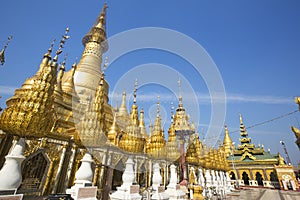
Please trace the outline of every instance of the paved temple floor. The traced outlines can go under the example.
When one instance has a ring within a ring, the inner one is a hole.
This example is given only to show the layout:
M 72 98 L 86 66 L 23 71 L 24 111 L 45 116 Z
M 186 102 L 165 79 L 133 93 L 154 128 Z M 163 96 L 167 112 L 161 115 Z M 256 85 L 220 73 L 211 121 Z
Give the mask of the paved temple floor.
M 232 193 L 227 195 L 226 199 L 231 200 L 299 200 L 300 198 L 300 192 L 298 191 L 289 191 L 277 190 L 258 188 L 249 188 L 241 190 L 240 190 L 237 192 Z
M 239 190 L 236 192 L 231 193 L 226 196 L 226 200 L 300 200 L 300 191 L 290 191 L 276 190 L 261 188 L 247 188 L 245 189 Z M 40 197 L 24 197 L 23 200 L 43 200 L 46 198 Z M 217 197 L 213 197 L 212 199 L 217 199 Z

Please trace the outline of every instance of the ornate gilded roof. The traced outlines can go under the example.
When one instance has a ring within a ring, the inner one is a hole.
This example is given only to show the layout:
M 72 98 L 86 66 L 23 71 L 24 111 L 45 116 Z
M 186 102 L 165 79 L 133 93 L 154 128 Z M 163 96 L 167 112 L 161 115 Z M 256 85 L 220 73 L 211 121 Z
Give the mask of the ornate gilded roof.
M 1 115 L 0 124 L 1 129 L 8 133 L 14 134 L 23 137 L 42 137 L 51 133 L 53 134 L 56 130 L 57 122 L 56 112 L 54 108 L 54 97 L 53 97 L 57 75 L 57 69 L 58 65 L 57 62 L 58 56 L 62 51 L 63 45 L 68 38 L 67 34 L 69 30 L 67 27 L 66 32 L 61 41 L 59 48 L 56 52 L 56 55 L 51 62 L 51 55 L 53 44 L 51 46 L 46 54 L 45 54 L 38 71 L 30 80 L 31 85 L 25 89 L 21 89 L 22 93 L 15 92 L 15 96 L 13 101 L 8 102 L 8 106 Z M 26 96 L 24 92 L 24 91 L 26 91 Z
M 235 147 L 234 147 L 231 137 L 230 137 L 228 129 L 226 125 L 224 126 L 225 132 L 224 138 L 223 142 L 225 154 L 228 156 Z

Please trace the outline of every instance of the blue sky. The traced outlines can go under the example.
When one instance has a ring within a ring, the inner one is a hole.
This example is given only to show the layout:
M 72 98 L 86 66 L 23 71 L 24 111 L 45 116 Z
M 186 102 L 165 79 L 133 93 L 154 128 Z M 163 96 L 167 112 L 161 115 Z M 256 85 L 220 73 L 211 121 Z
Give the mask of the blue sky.
M 227 97 L 226 123 L 231 131 L 239 129 L 239 113 L 242 113 L 246 127 L 262 122 L 298 109 L 294 101 L 294 96 L 299 96 L 300 54 L 300 2 L 295 0 L 279 1 L 280 0 L 226 1 L 209 0 L 205 1 L 173 1 L 169 0 L 161 1 L 147 1 L 132 0 L 128 1 L 108 1 L 107 20 L 107 31 L 108 37 L 133 28 L 150 27 L 161 27 L 171 29 L 184 34 L 198 42 L 206 51 L 217 66 L 223 81 Z M 5 100 L 13 95 L 13 89 L 21 86 L 24 80 L 35 73 L 44 53 L 48 48 L 53 38 L 59 39 L 66 27 L 70 27 L 71 38 L 67 41 L 63 54 L 68 52 L 67 69 L 80 56 L 83 50 L 81 39 L 93 24 L 103 5 L 103 1 L 97 0 L 78 1 L 64 0 L 43 1 L 33 0 L 26 1 L 8 0 L 1 2 L 0 15 L 1 19 L 0 46 L 4 46 L 7 37 L 12 34 L 13 38 L 6 52 L 6 62 L 4 66 L 0 66 L 0 93 L 3 97 L 0 101 L 0 106 L 5 108 Z M 205 81 L 199 76 L 194 76 L 195 72 L 187 61 L 171 53 L 152 49 L 131 52 L 121 57 L 110 65 L 106 71 L 106 78 L 112 89 L 119 79 L 131 69 L 144 64 L 157 63 L 171 67 L 186 79 L 198 96 L 199 106 L 191 105 L 188 97 L 183 97 L 184 105 L 187 105 L 188 113 L 193 117 L 195 110 L 200 109 L 200 119 L 197 123 L 199 132 L 206 132 L 211 118 L 210 96 Z M 288 151 L 294 164 L 300 161 L 299 150 L 294 142 L 295 138 L 290 129 L 291 124 L 299 128 L 300 114 L 296 113 L 287 117 L 247 130 L 254 144 L 264 144 L 266 149 L 270 147 L 272 153 L 280 152 L 284 155 L 279 141 L 284 140 L 287 145 Z M 177 106 L 174 89 L 166 88 L 158 84 L 149 84 L 138 88 L 138 103 L 145 108 L 147 114 L 147 123 L 153 116 L 157 95 L 161 95 L 162 115 L 169 119 L 170 107 L 170 100 Z M 238 143 L 239 133 L 231 133 L 233 140 Z M 167 75 L 158 73 L 157 76 L 166 79 Z M 110 101 L 114 105 L 121 99 L 114 99 Z M 132 92 L 132 88 L 124 88 L 128 93 Z M 183 83 L 182 90 L 184 95 L 185 86 Z M 174 87 L 178 84 L 174 80 Z M 134 80 L 130 83 L 133 87 Z M 169 127 L 167 122 L 165 128 Z

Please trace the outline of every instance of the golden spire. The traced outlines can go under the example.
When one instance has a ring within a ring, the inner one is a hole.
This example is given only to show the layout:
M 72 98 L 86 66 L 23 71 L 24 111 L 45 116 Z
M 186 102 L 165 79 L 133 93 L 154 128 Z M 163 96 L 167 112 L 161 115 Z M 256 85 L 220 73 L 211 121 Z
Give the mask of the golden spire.
M 63 100 L 62 97 L 62 79 L 65 71 L 65 67 L 67 54 L 66 53 L 64 60 L 61 64 L 58 72 L 57 78 L 57 82 L 55 86 L 55 98 L 57 98 L 61 100 L 61 101 Z
M 148 138 L 148 136 L 145 125 L 144 116 L 144 110 L 145 109 L 141 108 L 140 113 L 140 117 L 139 126 L 141 133 L 142 137 L 146 138 L 144 139 Z
M 228 129 L 226 125 L 224 125 L 225 133 L 223 143 L 225 150 L 226 157 L 227 156 L 229 156 L 231 152 L 231 148 L 234 148 L 232 140 L 229 134 L 229 133 Z
M 174 128 L 174 124 L 171 124 L 169 129 L 168 132 L 168 142 L 178 141 L 176 139 L 176 133 Z
M 160 109 L 160 96 L 158 96 L 157 109 L 156 118 L 154 124 L 154 130 L 152 131 L 156 132 L 154 131 L 158 132 L 161 132 L 162 129 L 161 124 Z
M 86 35 L 83 37 L 82 42 L 85 48 L 83 52 L 77 68 L 75 74 L 75 78 L 74 82 L 76 91 L 82 103 L 85 103 L 86 97 L 91 95 L 94 96 L 95 91 L 97 88 L 97 84 L 99 83 L 102 71 L 100 66 L 102 66 L 102 56 L 105 51 L 107 51 L 108 47 L 106 39 L 105 22 L 107 5 L 105 4 L 100 15 L 97 18 L 95 23 Z M 108 94 L 108 85 L 109 84 L 105 83 L 105 95 L 107 100 Z M 110 117 L 112 118 L 112 114 Z
M 82 40 L 82 42 L 84 46 L 88 43 L 91 42 L 95 42 L 99 44 L 103 43 L 104 42 L 105 44 L 106 45 L 101 45 L 104 53 L 107 49 L 107 43 L 105 42 L 104 41 L 106 41 L 106 14 L 107 4 L 105 3 L 100 14 L 96 20 L 93 26 L 90 30 L 84 37 Z
M 117 145 L 117 131 L 116 118 L 116 114 L 114 114 L 114 118 L 113 123 L 109 130 L 108 135 L 107 142 L 109 142 L 114 145 Z
M 0 52 L 0 61 L 1 65 L 4 65 L 5 61 L 5 51 L 8 46 L 8 45 L 12 38 L 12 36 L 11 34 L 8 38 L 8 39 L 5 45 L 1 51 Z
M 246 129 L 243 123 L 242 114 L 239 115 L 240 119 L 240 127 L 241 135 L 243 132 L 243 136 L 247 136 L 248 135 L 246 131 Z
M 245 127 L 243 121 L 241 113 L 240 115 L 240 135 L 242 138 L 241 137 L 240 141 L 242 144 L 249 143 L 251 142 L 251 138 L 246 137 L 248 136 L 248 134 Z
M 277 160 L 279 160 L 278 164 L 279 166 L 283 166 L 286 165 L 284 159 L 280 154 L 279 152 L 278 155 L 279 159 Z
M 198 162 L 199 162 L 202 155 L 202 144 L 199 138 L 199 136 L 197 132 L 195 135 L 194 144 L 195 142 L 196 155 L 198 158 Z
M 128 117 L 126 116 L 128 116 L 128 112 L 126 104 L 126 92 L 124 91 L 122 95 L 122 100 L 121 105 L 118 111 L 118 116 Z
M 164 138 L 164 132 L 161 126 L 160 109 L 160 102 L 159 98 L 161 97 L 158 97 L 157 107 L 157 111 L 156 118 L 154 124 L 154 126 L 151 133 L 150 139 L 150 143 L 147 149 L 147 151 L 146 153 L 157 158 L 160 158 L 165 156 L 165 146 L 166 142 Z
M 76 95 L 76 93 L 74 83 L 74 76 L 77 66 L 77 64 L 75 63 L 73 63 L 72 68 L 67 72 L 65 74 L 63 78 L 62 90 L 66 93 L 74 95 Z
M 104 100 L 105 97 L 103 96 L 105 95 L 104 92 L 104 73 L 102 73 L 100 83 L 96 91 L 95 98 L 94 107 L 95 105 L 95 111 L 96 111 L 98 115 L 98 119 L 100 123 L 101 129 L 103 132 L 106 130 L 105 123 L 104 106 L 105 101 Z
M 193 141 L 194 140 L 190 140 L 186 153 L 186 161 L 189 163 L 197 164 L 198 163 L 198 159 L 196 151 L 195 145 Z
M 143 128 L 144 125 L 139 123 L 138 114 L 138 107 L 136 104 L 136 102 L 137 80 L 135 81 L 134 90 L 134 100 L 130 113 L 130 117 L 129 122 L 126 128 L 126 132 L 123 133 L 119 144 L 120 148 L 124 150 L 129 152 L 140 153 L 144 152 L 145 146 L 145 139 L 147 136 L 147 134 L 142 132 L 144 130 L 140 128 L 140 124 Z M 127 110 L 125 106 L 125 97 L 123 94 L 123 99 L 122 104 L 120 108 L 119 112 L 122 106 L 123 113 L 126 109 Z M 143 116 L 143 111 L 142 114 Z
M 181 81 L 179 75 L 178 78 L 178 83 L 179 97 L 179 102 L 178 106 L 179 108 L 183 108 L 182 96 L 181 87 Z
M 208 161 L 208 153 L 205 142 L 203 145 L 203 167 L 208 168 L 209 167 L 207 163 Z
M 171 124 L 169 129 L 168 132 L 168 141 L 166 145 L 166 148 L 167 158 L 172 161 L 176 161 L 180 156 L 179 142 L 177 141 L 176 136 L 175 130 L 174 128 L 174 124 Z
M 134 92 L 133 94 L 134 98 L 132 106 L 130 113 L 130 115 L 132 122 L 134 126 L 139 126 L 138 111 L 138 107 L 136 103 L 136 99 L 137 93 L 136 95 L 137 89 L 137 78 L 134 85 Z
M 179 78 L 178 83 L 179 91 L 178 106 L 176 110 L 176 112 L 174 118 L 175 130 L 178 131 L 183 131 L 181 130 L 187 131 L 191 134 L 193 134 L 195 131 L 189 122 L 189 117 L 186 113 L 186 111 L 184 107 L 183 106 L 183 102 L 181 92 L 181 83 Z

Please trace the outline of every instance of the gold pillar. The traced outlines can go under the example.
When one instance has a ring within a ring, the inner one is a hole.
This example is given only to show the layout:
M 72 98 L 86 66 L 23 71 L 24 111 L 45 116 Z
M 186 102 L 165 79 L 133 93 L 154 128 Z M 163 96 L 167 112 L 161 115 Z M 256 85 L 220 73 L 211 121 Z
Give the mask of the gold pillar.
M 52 173 L 54 161 L 51 161 L 49 167 L 47 174 L 47 175 L 44 187 L 42 191 L 42 195 L 46 195 L 48 191 L 50 186 L 49 183 L 52 177 Z
M 61 171 L 63 164 L 66 152 L 66 149 L 67 145 L 65 144 L 64 143 L 60 159 L 59 164 L 55 178 L 54 187 L 53 185 L 52 193 L 56 193 L 57 189 L 57 187 L 60 177 L 59 179 L 61 172 Z
M 99 169 L 99 165 L 97 164 L 96 163 L 95 168 L 93 180 L 93 185 L 95 185 L 95 187 L 98 183 Z
M 150 187 L 151 185 L 152 171 L 152 162 L 153 161 L 149 160 L 149 170 L 147 184 L 148 182 L 147 186 Z
M 71 150 L 71 154 L 69 163 L 67 171 L 67 176 L 65 180 L 65 188 L 68 188 L 69 186 L 69 184 L 71 176 L 73 165 L 75 157 L 76 150 L 77 146 L 74 144 Z
M 105 167 L 102 163 L 100 169 L 100 170 L 98 178 L 98 191 L 99 199 L 103 199 L 104 192 L 105 180 L 107 170 L 106 165 Z

